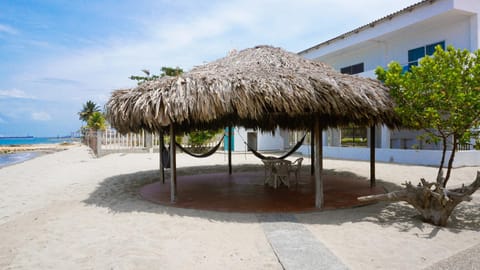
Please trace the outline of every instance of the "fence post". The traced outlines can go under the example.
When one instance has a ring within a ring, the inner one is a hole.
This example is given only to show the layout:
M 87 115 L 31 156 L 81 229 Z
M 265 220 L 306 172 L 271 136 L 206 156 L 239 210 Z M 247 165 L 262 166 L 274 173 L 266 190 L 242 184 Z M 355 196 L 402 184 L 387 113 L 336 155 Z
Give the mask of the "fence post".
M 102 138 L 102 134 L 103 135 L 101 130 L 97 130 L 96 133 L 96 149 L 97 157 L 100 157 L 101 155 Z
M 149 152 L 153 152 L 152 134 L 151 132 L 145 131 L 144 136 L 144 146 Z

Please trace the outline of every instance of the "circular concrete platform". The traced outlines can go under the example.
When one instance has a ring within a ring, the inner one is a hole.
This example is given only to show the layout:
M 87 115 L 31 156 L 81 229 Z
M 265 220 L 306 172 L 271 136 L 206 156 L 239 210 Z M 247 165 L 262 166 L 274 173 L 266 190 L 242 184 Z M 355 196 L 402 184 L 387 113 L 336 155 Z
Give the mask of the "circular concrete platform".
M 264 172 L 259 170 L 254 172 L 237 172 L 230 175 L 226 173 L 209 173 L 181 176 L 177 176 L 177 199 L 175 203 L 170 203 L 170 188 L 169 179 L 166 179 L 165 183 L 157 182 L 144 186 L 140 191 L 141 196 L 147 200 L 164 205 L 184 208 L 231 212 L 271 213 L 278 212 L 300 212 L 318 210 L 315 206 L 315 195 L 314 180 L 312 176 L 306 175 L 299 177 L 298 185 L 295 184 L 294 176 L 291 177 L 290 187 L 281 186 L 276 189 L 264 184 Z M 335 175 L 327 174 L 323 176 L 324 182 L 324 209 L 330 209 L 354 207 L 364 205 L 368 203 L 358 201 L 356 197 L 384 193 L 383 188 L 378 186 L 370 189 L 370 181 L 349 175 Z

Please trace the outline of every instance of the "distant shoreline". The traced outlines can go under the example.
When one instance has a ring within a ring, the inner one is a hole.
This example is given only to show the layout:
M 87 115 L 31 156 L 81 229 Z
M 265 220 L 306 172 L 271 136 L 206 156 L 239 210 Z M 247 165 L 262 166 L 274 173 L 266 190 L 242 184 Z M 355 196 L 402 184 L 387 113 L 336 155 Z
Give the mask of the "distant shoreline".
M 58 151 L 65 150 L 77 144 L 69 142 L 70 143 L 63 143 L 41 144 L 33 144 L 11 145 L 0 145 L 0 154 L 8 154 L 20 152 L 26 152 L 49 151 Z
M 0 147 L 10 146 L 11 147 L 18 147 L 34 145 L 47 145 L 63 143 L 69 143 L 79 141 L 79 138 L 71 137 L 44 137 L 22 136 L 24 137 L 18 136 L 15 137 L 0 137 Z
M 17 139 L 30 138 L 34 138 L 34 136 L 3 136 L 5 137 L 0 137 L 0 139 Z
M 78 143 L 54 143 L 50 144 L 36 144 L 14 145 L 0 145 L 0 169 L 13 165 L 31 160 L 44 155 L 53 153 L 65 150 L 79 145 Z

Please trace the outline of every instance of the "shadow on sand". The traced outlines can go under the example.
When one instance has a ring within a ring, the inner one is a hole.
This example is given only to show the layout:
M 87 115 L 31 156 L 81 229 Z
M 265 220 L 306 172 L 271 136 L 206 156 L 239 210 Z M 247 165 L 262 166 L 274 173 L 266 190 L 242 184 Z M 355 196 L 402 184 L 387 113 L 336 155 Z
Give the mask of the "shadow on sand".
M 437 227 L 422 222 L 415 209 L 403 202 L 393 203 L 386 203 L 382 202 L 360 207 L 345 209 L 311 211 L 306 213 L 271 214 L 218 212 L 192 209 L 186 209 L 161 205 L 144 200 L 139 194 L 140 187 L 159 181 L 159 170 L 150 170 L 129 174 L 119 175 L 107 178 L 83 201 L 87 205 L 107 208 L 113 212 L 142 212 L 164 214 L 175 216 L 185 216 L 202 218 L 222 222 L 246 222 L 250 223 L 252 214 L 258 217 L 275 216 L 275 221 L 281 221 L 285 216 L 285 221 L 292 222 L 292 214 L 295 214 L 302 223 L 310 224 L 337 224 L 363 222 L 371 222 L 383 226 L 392 226 L 401 231 L 408 231 L 415 228 L 426 233 L 418 236 L 422 238 L 432 238 L 441 230 L 448 230 L 452 232 L 459 232 L 463 230 L 469 230 L 480 231 L 480 203 L 478 199 L 468 203 L 462 203 L 455 210 L 446 228 Z M 186 175 L 227 171 L 227 166 L 203 166 L 199 167 L 179 168 L 178 175 Z M 234 172 L 242 172 L 263 170 L 263 166 L 257 165 L 243 165 L 234 167 Z M 377 185 L 382 186 L 388 191 L 400 189 L 400 186 L 381 180 L 377 180 Z M 325 170 L 327 174 L 343 175 L 363 178 L 350 172 L 340 172 L 332 170 Z M 305 166 L 302 173 L 309 173 L 309 166 Z M 169 181 L 169 174 L 166 172 L 166 181 Z

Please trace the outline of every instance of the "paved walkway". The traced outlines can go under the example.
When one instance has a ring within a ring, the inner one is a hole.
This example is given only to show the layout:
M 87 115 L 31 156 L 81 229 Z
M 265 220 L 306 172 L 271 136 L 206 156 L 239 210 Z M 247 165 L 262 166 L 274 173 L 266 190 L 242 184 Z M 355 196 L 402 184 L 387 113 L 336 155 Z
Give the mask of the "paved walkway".
M 257 215 L 262 227 L 269 242 L 283 269 L 316 269 L 329 269 L 338 270 L 349 269 L 336 256 L 305 227 L 301 224 L 297 222 L 296 218 L 292 215 L 288 214 L 277 214 L 273 215 Z
M 441 261 L 425 269 L 426 270 L 438 270 L 463 269 L 468 270 L 466 269 L 473 270 L 480 269 L 480 244 L 479 244 L 460 252 L 455 255 Z

